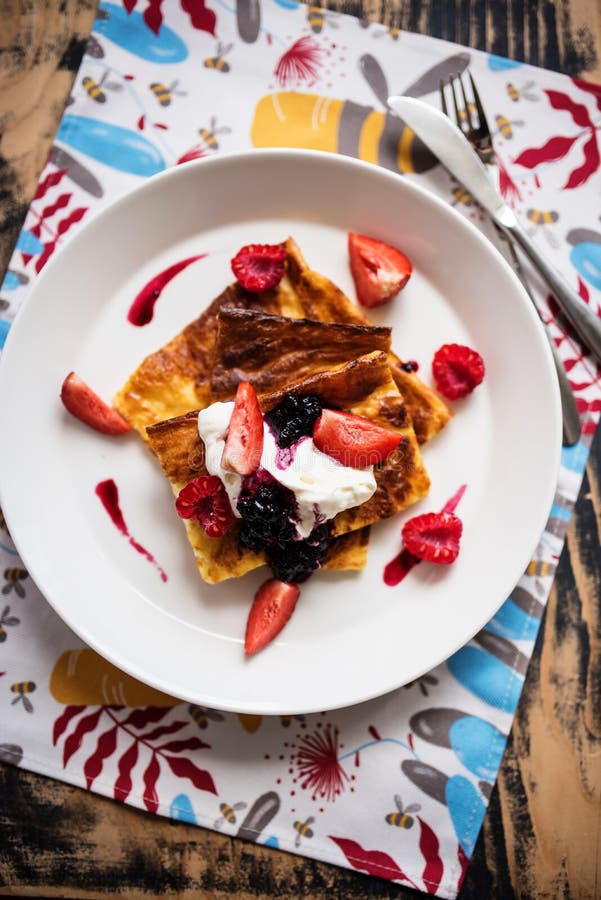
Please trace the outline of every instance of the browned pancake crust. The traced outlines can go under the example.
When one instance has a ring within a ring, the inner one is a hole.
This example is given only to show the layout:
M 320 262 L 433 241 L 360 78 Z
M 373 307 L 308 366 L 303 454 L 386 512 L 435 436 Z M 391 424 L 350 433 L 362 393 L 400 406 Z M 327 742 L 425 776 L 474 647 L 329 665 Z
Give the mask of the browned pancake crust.
M 219 310 L 223 307 L 247 310 L 256 310 L 288 317 L 310 319 L 322 322 L 370 326 L 368 319 L 330 280 L 309 268 L 295 242 L 290 237 L 284 244 L 287 250 L 286 275 L 275 289 L 257 294 L 247 292 L 237 282 L 231 285 L 195 320 L 163 347 L 145 359 L 114 398 L 114 405 L 145 439 L 145 426 L 185 413 L 190 409 L 203 408 L 211 402 L 210 382 L 218 325 Z M 402 371 L 397 357 L 392 354 L 390 361 L 394 379 L 405 397 L 419 443 L 424 442 L 438 432 L 449 419 L 450 413 L 443 401 L 420 381 L 417 375 Z
M 365 561 L 367 538 L 362 532 L 364 527 L 398 512 L 425 495 L 429 488 L 429 482 L 403 400 L 391 377 L 386 352 L 375 352 L 345 364 L 332 371 L 318 373 L 259 398 L 264 412 L 274 407 L 285 393 L 317 394 L 325 405 L 338 407 L 373 419 L 402 434 L 403 440 L 399 447 L 375 472 L 378 487 L 372 498 L 360 506 L 342 513 L 334 519 L 333 532 L 335 536 L 358 532 L 356 537 L 331 548 L 328 564 L 331 568 L 361 568 Z M 158 458 L 175 494 L 198 474 L 206 474 L 203 444 L 197 429 L 197 411 L 147 427 L 147 437 L 151 448 Z M 212 583 L 240 575 L 266 562 L 263 554 L 255 554 L 240 547 L 238 540 L 239 522 L 235 524 L 222 539 L 209 538 L 197 523 L 186 521 L 186 528 L 202 578 Z
M 219 317 L 211 383 L 213 401 L 231 399 L 235 394 L 238 383 L 243 380 L 251 382 L 258 394 L 286 387 L 292 378 L 296 381 L 375 351 L 390 352 L 391 332 L 390 328 L 338 323 L 327 323 L 301 318 L 293 319 L 252 310 L 222 308 Z

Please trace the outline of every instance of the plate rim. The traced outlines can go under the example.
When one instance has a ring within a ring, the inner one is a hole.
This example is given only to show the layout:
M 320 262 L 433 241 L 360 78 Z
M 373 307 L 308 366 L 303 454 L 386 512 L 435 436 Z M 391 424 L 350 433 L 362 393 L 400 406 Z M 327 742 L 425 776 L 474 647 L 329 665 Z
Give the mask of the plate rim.
M 291 161 L 297 158 L 314 159 L 335 167 L 346 166 L 366 171 L 395 183 L 400 187 L 414 193 L 438 212 L 468 231 L 497 261 L 512 280 L 525 314 L 530 316 L 539 332 L 543 356 L 546 360 L 551 396 L 550 401 L 555 419 L 557 439 L 554 466 L 549 468 L 547 502 L 538 515 L 540 526 L 532 546 L 523 552 L 524 563 L 519 574 L 503 592 L 494 612 L 487 611 L 475 628 L 470 624 L 469 636 L 441 655 L 434 663 L 430 661 L 412 676 L 348 700 L 292 708 L 276 706 L 267 701 L 257 704 L 251 701 L 227 703 L 223 697 L 212 699 L 205 690 L 203 703 L 226 711 L 268 715 L 309 713 L 353 706 L 392 692 L 439 665 L 468 643 L 495 614 L 510 594 L 524 570 L 544 530 L 556 487 L 561 459 L 561 413 L 559 389 L 545 330 L 523 286 L 500 252 L 476 226 L 426 187 L 374 164 L 330 152 L 287 148 L 267 148 L 255 150 L 223 152 L 216 156 L 196 160 L 164 171 L 146 180 L 96 212 L 53 257 L 36 278 L 11 327 L 0 360 L 0 416 L 5 398 L 4 372 L 18 344 L 20 330 L 25 327 L 29 313 L 22 315 L 32 307 L 49 274 L 62 264 L 63 251 L 76 252 L 79 242 L 85 242 L 90 232 L 102 227 L 106 219 L 118 215 L 121 207 L 155 187 L 157 183 L 179 178 L 193 178 L 196 171 L 243 163 L 251 157 L 280 158 L 284 161 Z M 0 501 L 16 548 L 28 571 L 45 599 L 63 622 L 89 646 L 126 673 L 150 686 L 188 702 L 200 702 L 198 695 L 188 694 L 142 668 L 99 644 L 84 626 L 64 615 L 60 607 L 60 600 L 49 596 L 43 589 L 35 575 L 36 565 L 30 566 L 28 548 L 23 549 L 11 526 L 12 510 L 4 510 L 5 482 L 2 472 L 4 456 L 0 445 Z

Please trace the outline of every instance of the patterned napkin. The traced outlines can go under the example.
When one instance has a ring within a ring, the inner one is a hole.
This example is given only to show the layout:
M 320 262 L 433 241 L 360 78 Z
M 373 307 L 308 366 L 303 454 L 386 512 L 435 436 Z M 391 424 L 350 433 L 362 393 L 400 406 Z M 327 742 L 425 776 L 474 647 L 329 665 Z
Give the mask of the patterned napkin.
M 0 607 L 0 758 L 164 815 L 399 882 L 441 897 L 455 898 L 479 832 L 513 718 L 601 406 L 601 384 L 595 363 L 565 329 L 554 303 L 533 276 L 542 314 L 564 360 L 582 417 L 584 437 L 576 447 L 564 451 L 555 504 L 533 561 L 497 615 L 470 643 L 429 674 L 387 696 L 353 708 L 305 717 L 262 717 L 230 714 L 189 706 L 130 679 L 87 648 L 53 613 L 24 569 L 2 519 L 0 537 L 2 600 Z M 212 0 L 203 3 L 126 0 L 102 3 L 73 92 L 1 290 L 1 343 L 31 284 L 46 262 L 96 210 L 167 166 L 227 150 L 287 144 L 355 155 L 401 170 L 439 194 L 486 231 L 488 226 L 471 200 L 440 167 L 423 166 L 406 140 L 392 155 L 383 135 L 390 122 L 382 104 L 390 90 L 435 101 L 439 78 L 471 66 L 494 127 L 501 189 L 537 242 L 589 304 L 601 305 L 601 227 L 599 222 L 601 87 L 439 41 L 283 0 Z

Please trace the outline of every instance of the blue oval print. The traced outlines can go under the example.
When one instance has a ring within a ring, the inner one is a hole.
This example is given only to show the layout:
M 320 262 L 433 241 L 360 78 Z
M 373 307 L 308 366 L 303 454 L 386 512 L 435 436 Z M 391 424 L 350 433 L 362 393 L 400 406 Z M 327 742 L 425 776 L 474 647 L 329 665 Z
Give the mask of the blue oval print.
M 165 169 L 165 162 L 159 150 L 148 140 L 138 133 L 110 123 L 82 116 L 65 115 L 58 130 L 57 139 L 77 150 L 108 166 L 133 175 L 151 176 Z
M 94 23 L 94 33 L 106 37 L 117 45 L 142 59 L 152 62 L 162 64 L 178 63 L 188 58 L 188 49 L 181 37 L 162 23 L 158 35 L 154 34 L 145 22 L 141 13 L 134 11 L 128 14 L 124 8 L 111 3 L 102 2 L 99 9 L 100 15 Z

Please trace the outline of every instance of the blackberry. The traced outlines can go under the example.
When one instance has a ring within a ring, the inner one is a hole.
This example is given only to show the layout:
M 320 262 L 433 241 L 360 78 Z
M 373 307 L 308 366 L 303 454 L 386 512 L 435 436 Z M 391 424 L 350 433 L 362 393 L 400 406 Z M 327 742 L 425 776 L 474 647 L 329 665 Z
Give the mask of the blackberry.
M 308 435 L 312 435 L 314 426 L 321 413 L 322 406 L 318 397 L 314 395 L 300 396 L 293 394 L 286 394 L 280 403 L 270 412 L 265 415 L 265 419 L 272 431 L 279 447 L 284 448 L 289 447 L 302 437 Z
M 267 549 L 267 555 L 274 577 L 289 583 L 299 583 L 307 580 L 312 573 L 321 566 L 330 543 L 330 531 L 327 523 L 316 526 L 306 539 L 293 541 L 284 545 L 276 544 Z
M 242 518 L 242 522 L 239 539 L 244 546 L 256 552 L 267 549 L 275 545 L 288 545 L 296 537 L 296 506 L 294 494 L 261 470 L 259 476 L 252 476 L 244 480 L 237 504 L 237 508 Z

